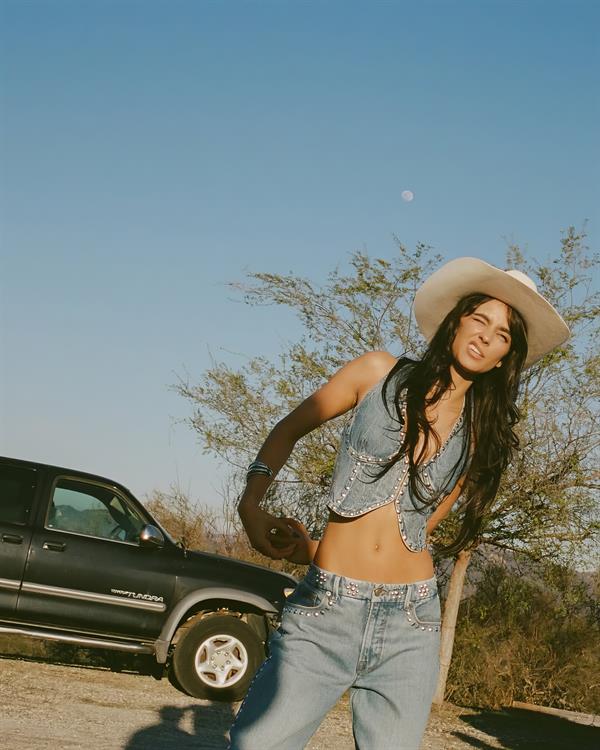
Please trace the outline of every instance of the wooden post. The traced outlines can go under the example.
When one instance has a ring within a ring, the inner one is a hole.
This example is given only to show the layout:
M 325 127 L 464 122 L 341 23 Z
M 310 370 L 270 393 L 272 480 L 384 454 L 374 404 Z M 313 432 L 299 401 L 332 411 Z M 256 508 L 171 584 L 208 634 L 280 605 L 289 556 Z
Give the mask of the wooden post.
M 463 550 L 458 553 L 450 579 L 447 597 L 445 603 L 442 620 L 440 652 L 440 669 L 436 691 L 432 703 L 443 704 L 448 673 L 452 655 L 459 606 L 463 589 L 466 571 L 472 554 L 470 550 Z

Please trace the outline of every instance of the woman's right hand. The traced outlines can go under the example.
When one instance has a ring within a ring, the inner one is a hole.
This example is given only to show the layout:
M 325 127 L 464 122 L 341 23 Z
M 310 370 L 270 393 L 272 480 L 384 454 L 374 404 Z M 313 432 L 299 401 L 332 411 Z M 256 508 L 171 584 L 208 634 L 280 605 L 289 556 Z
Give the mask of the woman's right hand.
M 278 518 L 270 514 L 254 504 L 245 504 L 243 502 L 238 505 L 238 512 L 243 525 L 252 547 L 261 553 L 273 559 L 283 559 L 294 552 L 299 536 L 289 526 L 285 518 Z M 271 532 L 276 529 L 277 548 L 272 544 L 274 536 Z M 289 538 L 289 544 L 286 543 Z

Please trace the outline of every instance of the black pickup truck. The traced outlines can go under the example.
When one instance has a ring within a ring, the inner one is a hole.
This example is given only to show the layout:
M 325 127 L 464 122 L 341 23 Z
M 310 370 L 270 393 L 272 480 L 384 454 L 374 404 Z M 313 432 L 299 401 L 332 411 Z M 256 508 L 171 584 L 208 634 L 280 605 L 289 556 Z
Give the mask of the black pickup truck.
M 284 601 L 298 583 L 292 576 L 216 554 L 186 550 L 171 537 L 125 487 L 112 480 L 84 472 L 34 462 L 0 457 L 0 631 L 98 648 L 153 655 L 160 675 L 168 667 L 175 683 L 192 696 L 227 701 L 241 700 L 264 657 L 269 630 L 277 626 Z

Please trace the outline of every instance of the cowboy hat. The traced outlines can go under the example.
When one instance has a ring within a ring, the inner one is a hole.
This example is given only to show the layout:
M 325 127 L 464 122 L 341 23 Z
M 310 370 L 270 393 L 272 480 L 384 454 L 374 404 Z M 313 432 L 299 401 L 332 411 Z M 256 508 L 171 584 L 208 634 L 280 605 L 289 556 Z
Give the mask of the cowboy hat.
M 428 342 L 432 338 L 441 322 L 461 298 L 472 293 L 483 293 L 500 300 L 517 310 L 524 319 L 527 329 L 528 354 L 522 369 L 529 367 L 551 350 L 566 341 L 570 335 L 569 329 L 557 310 L 539 293 L 533 280 L 523 272 L 513 269 L 505 271 L 475 257 L 460 257 L 446 263 L 429 276 L 417 291 L 414 299 L 413 310 L 419 328 Z

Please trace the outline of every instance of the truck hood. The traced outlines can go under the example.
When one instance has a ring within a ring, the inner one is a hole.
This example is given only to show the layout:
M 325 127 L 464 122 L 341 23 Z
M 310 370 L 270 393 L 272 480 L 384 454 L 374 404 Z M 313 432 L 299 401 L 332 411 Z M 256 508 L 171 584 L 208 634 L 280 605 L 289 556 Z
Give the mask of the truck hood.
M 203 585 L 212 587 L 219 586 L 253 592 L 273 602 L 281 602 L 284 598 L 282 589 L 296 586 L 298 580 L 292 576 L 282 572 L 273 570 L 265 566 L 243 561 L 214 553 L 187 550 L 186 555 L 182 562 L 181 579 L 191 582 L 190 579 L 196 582 L 200 581 Z

